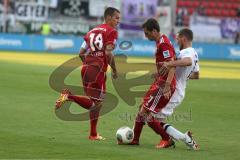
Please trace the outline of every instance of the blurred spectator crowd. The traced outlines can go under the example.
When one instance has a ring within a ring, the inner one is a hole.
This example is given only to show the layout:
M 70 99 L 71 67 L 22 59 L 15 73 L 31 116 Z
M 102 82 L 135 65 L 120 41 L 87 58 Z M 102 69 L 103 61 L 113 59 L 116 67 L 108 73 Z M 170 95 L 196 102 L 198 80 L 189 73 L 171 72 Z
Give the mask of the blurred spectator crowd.
M 119 35 L 123 38 L 145 38 L 140 26 L 146 18 L 155 17 L 159 22 L 163 33 L 169 34 L 173 41 L 175 36 L 174 30 L 176 30 L 180 27 L 189 27 L 198 33 L 199 24 L 209 28 L 204 28 L 213 34 L 218 40 L 219 38 L 231 39 L 238 43 L 239 42 L 240 14 L 240 0 L 224 0 L 220 1 L 216 0 L 153 0 L 149 1 L 143 0 L 0 0 L 0 31 L 7 33 L 17 33 L 40 34 L 59 34 L 84 35 L 87 31 L 103 21 L 103 12 L 106 6 L 113 6 L 121 10 L 122 16 L 119 28 Z M 212 29 L 217 33 L 213 33 L 208 29 Z M 176 13 L 172 11 L 176 9 Z

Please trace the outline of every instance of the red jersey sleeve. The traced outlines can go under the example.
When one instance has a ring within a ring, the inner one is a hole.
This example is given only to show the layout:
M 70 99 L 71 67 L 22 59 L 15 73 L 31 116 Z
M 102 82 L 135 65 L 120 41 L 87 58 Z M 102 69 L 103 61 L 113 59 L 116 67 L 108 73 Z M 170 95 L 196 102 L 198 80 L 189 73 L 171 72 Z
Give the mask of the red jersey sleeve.
M 118 32 L 116 30 L 112 30 L 112 32 L 111 30 L 109 34 L 108 34 L 106 38 L 105 45 L 106 47 L 108 44 L 112 44 L 115 48 L 115 46 L 118 36 Z
M 170 44 L 166 43 L 160 43 L 158 48 L 160 52 L 162 55 L 163 61 L 170 61 L 175 59 L 175 53 L 174 49 Z

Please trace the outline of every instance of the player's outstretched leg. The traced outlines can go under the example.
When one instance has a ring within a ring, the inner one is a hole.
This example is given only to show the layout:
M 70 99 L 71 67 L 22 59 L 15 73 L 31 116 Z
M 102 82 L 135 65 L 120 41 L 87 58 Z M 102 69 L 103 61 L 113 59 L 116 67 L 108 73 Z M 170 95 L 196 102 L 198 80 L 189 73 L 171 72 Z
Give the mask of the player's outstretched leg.
M 160 135 L 162 139 L 161 139 L 160 143 L 155 146 L 155 147 L 159 149 L 163 148 L 167 148 L 173 146 L 175 147 L 175 143 L 166 132 L 163 127 L 162 127 L 160 122 L 159 120 L 155 118 L 150 114 L 147 119 L 147 123 L 150 128 L 152 128 L 153 132 L 154 130 L 156 134 Z
M 90 110 L 91 107 L 92 109 L 95 105 L 94 101 L 88 97 L 86 96 L 72 95 L 72 94 L 68 96 L 68 99 L 71 101 L 76 103 L 83 108 L 88 109 L 86 110 Z
M 59 109 L 62 105 L 64 103 L 67 101 L 68 101 L 68 96 L 72 94 L 71 93 L 68 89 L 63 89 L 60 94 L 60 96 L 57 100 L 55 104 L 55 109 Z
M 76 103 L 80 106 L 84 108 L 89 110 L 90 108 L 95 106 L 94 102 L 89 98 L 90 97 L 84 96 L 72 95 L 72 93 L 67 89 L 63 89 L 61 92 L 60 96 L 57 100 L 55 105 L 57 110 L 59 108 L 63 105 L 61 104 L 63 104 L 67 101 L 71 101 Z
M 185 133 L 185 134 L 181 132 L 175 128 L 168 124 L 164 124 L 163 126 L 165 130 L 170 136 L 176 140 L 180 140 L 185 143 L 188 147 L 194 150 L 198 150 L 199 149 L 199 145 L 196 143 L 197 142 L 193 140 L 192 133 L 189 131 Z

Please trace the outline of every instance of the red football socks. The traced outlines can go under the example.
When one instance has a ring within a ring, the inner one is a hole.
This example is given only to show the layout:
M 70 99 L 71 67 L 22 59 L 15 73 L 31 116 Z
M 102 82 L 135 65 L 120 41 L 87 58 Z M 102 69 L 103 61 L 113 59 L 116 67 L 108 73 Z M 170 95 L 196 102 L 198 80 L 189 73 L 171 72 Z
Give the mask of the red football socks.
M 85 96 L 81 96 L 69 95 L 68 98 L 69 100 L 73 101 L 78 104 L 82 107 L 89 110 L 90 108 L 94 106 L 94 102 L 92 100 Z
M 90 135 L 93 136 L 97 136 L 97 125 L 100 109 L 100 108 L 94 106 L 94 102 L 92 100 L 85 96 L 80 96 L 70 95 L 69 94 L 68 99 L 78 104 L 82 107 L 88 110 L 89 110 L 90 122 Z
M 101 108 L 93 107 L 90 111 L 89 115 L 90 113 L 90 135 L 93 136 L 97 136 L 97 125 L 100 109 Z
M 155 133 L 159 134 L 162 138 L 162 140 L 169 140 L 170 138 L 169 136 L 161 125 L 160 121 L 159 121 L 152 116 L 153 117 L 149 118 L 147 122 L 149 127 L 151 127 L 155 132 Z
M 140 134 L 141 136 L 142 129 L 145 123 L 145 120 L 148 124 L 150 128 L 151 127 L 155 132 L 155 133 L 159 134 L 162 138 L 164 140 L 169 140 L 170 138 L 170 136 L 169 136 L 161 125 L 160 121 L 159 121 L 152 116 L 150 114 L 147 118 L 147 115 L 142 115 L 138 113 L 138 114 L 135 121 L 134 130 L 134 137 L 133 141 L 138 142 L 139 142 Z M 150 119 L 149 117 L 150 115 Z
M 139 142 L 140 134 L 141 136 L 142 129 L 145 123 L 145 117 L 142 115 L 138 113 L 136 119 L 135 118 L 134 130 L 133 128 L 134 132 L 134 137 L 133 141 L 138 142 Z

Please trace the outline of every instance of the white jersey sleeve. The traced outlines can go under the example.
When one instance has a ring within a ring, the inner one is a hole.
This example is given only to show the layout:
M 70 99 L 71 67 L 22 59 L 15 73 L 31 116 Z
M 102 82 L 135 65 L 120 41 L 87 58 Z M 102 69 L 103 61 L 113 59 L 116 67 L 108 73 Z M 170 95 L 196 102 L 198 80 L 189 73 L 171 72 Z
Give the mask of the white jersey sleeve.
M 88 49 L 88 45 L 87 45 L 86 41 L 84 41 L 81 46 L 81 48 L 85 49 L 86 51 Z
M 182 53 L 180 57 L 180 59 L 186 58 L 187 57 L 191 58 L 192 62 L 192 71 L 190 72 L 199 72 L 200 68 L 199 65 L 198 61 L 199 63 L 198 55 L 196 51 L 192 48 L 188 48 L 190 49 L 185 49 Z

